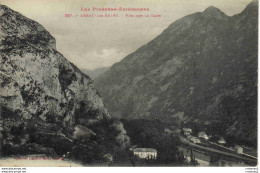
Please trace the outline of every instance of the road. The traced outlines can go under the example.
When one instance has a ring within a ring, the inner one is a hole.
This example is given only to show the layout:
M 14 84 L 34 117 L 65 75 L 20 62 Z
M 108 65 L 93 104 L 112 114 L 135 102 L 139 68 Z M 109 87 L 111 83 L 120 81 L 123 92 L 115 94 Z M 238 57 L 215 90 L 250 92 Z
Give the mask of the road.
M 204 151 L 211 153 L 217 154 L 230 157 L 238 159 L 238 161 L 245 161 L 256 164 L 258 160 L 250 158 L 240 155 L 234 153 L 234 154 L 232 153 L 221 151 L 213 148 L 201 146 L 196 144 L 189 141 L 185 138 L 181 136 L 180 137 L 180 141 L 184 144 L 191 146 L 195 149 L 201 150 Z

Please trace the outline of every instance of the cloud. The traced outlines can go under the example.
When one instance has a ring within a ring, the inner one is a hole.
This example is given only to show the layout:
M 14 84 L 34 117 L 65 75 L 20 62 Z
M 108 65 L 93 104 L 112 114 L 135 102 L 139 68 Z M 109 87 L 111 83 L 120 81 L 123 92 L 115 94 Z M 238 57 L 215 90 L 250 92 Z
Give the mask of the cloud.
M 91 70 L 102 67 L 107 67 L 112 65 L 117 62 L 118 62 L 124 58 L 127 54 L 126 52 L 122 52 L 119 50 L 115 48 L 112 48 L 108 49 L 103 49 L 95 51 L 90 51 L 84 54 L 78 54 L 72 53 L 66 57 L 71 61 L 77 66 L 82 69 L 87 69 Z

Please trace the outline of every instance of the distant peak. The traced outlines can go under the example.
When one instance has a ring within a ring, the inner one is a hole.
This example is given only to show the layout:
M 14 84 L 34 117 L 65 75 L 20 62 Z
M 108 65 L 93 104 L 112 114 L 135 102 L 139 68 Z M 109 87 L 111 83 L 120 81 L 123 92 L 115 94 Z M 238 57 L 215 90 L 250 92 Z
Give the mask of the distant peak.
M 204 10 L 204 12 L 211 11 L 221 11 L 219 9 L 213 6 L 210 6 Z
M 227 17 L 226 16 L 222 11 L 217 8 L 213 6 L 210 6 L 204 10 L 203 13 L 204 14 L 208 15 L 209 16 L 223 17 Z
M 204 10 L 203 13 L 224 13 L 222 12 L 217 8 L 213 6 L 210 6 Z

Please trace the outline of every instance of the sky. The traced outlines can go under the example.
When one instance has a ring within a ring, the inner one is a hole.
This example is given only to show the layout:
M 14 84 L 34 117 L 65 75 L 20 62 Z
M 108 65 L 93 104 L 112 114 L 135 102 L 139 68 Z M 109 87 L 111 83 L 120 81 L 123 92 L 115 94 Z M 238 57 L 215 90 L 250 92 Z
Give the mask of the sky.
M 61 53 L 70 61 L 80 68 L 91 70 L 102 67 L 108 67 L 121 60 L 126 56 L 153 39 L 157 36 L 172 23 L 176 20 L 187 15 L 197 12 L 201 12 L 210 6 L 214 6 L 218 8 L 226 14 L 231 16 L 241 12 L 252 0 L 0 0 L 0 3 L 7 6 L 29 18 L 35 20 L 46 28 L 56 40 L 56 48 Z M 130 11 L 126 12 L 120 11 L 115 12 L 97 11 L 92 11 L 92 7 L 101 8 L 105 7 L 110 8 L 149 8 L 149 11 L 137 12 Z M 95 14 L 93 15 L 117 14 L 119 17 L 80 17 L 81 14 Z M 126 17 L 126 14 L 138 15 L 149 15 L 150 17 Z M 90 8 L 90 11 L 81 11 L 81 7 L 86 8 Z M 65 17 L 65 14 L 72 14 L 72 17 Z M 161 15 L 161 17 L 151 17 L 153 15 Z

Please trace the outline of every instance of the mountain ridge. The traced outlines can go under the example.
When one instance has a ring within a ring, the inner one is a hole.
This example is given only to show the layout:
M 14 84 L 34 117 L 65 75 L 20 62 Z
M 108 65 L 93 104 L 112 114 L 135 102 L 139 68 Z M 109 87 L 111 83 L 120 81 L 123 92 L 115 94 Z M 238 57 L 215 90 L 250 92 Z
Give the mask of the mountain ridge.
M 121 61 L 112 66 L 110 70 L 96 79 L 95 85 L 103 98 L 104 102 L 112 116 L 126 118 L 148 118 L 171 119 L 174 121 L 197 121 L 206 126 L 204 123 L 214 124 L 220 129 L 219 135 L 229 134 L 253 142 L 256 138 L 256 125 L 254 121 L 256 117 L 257 50 L 257 25 L 258 3 L 252 2 L 241 13 L 229 17 L 216 8 L 211 7 L 202 12 L 198 12 L 184 17 L 174 22 L 159 35 L 154 39 L 134 52 L 127 56 Z M 253 127 L 251 130 L 242 123 L 252 123 Z M 183 115 L 182 120 L 178 120 L 179 115 Z M 207 15 L 213 11 L 214 15 Z M 221 122 L 225 119 L 225 123 Z

